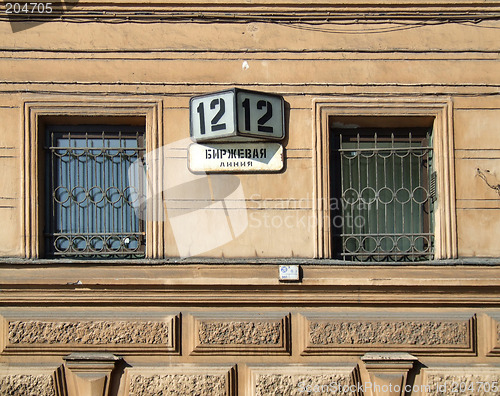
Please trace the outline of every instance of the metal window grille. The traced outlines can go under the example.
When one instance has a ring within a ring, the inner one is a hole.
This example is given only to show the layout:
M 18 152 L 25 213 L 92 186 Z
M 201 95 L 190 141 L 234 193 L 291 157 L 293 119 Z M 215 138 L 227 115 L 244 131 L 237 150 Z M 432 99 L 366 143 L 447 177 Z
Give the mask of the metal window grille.
M 332 186 L 331 219 L 334 256 L 348 260 L 373 261 L 415 261 L 432 259 L 433 254 L 434 237 L 432 231 L 432 215 L 435 198 L 435 172 L 432 172 L 432 157 L 431 136 L 428 128 L 401 129 L 395 130 L 382 128 L 372 129 L 361 128 L 352 130 L 335 128 L 332 132 Z
M 128 173 L 129 166 L 140 157 L 144 149 L 144 127 L 104 126 L 89 125 L 87 126 L 52 126 L 47 128 L 46 165 L 48 184 L 46 194 L 48 200 L 45 223 L 46 252 L 48 256 L 83 257 L 140 257 L 144 256 L 145 235 L 143 224 L 134 211 L 133 203 L 140 193 L 129 184 Z

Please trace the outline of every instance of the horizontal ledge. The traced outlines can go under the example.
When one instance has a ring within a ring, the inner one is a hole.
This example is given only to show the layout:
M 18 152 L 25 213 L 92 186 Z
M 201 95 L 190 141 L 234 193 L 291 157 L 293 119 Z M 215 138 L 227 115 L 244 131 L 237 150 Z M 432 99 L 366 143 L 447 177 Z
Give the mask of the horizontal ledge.
M 102 352 L 75 352 L 77 353 L 72 353 L 62 358 L 66 361 L 79 362 L 86 361 L 91 362 L 96 361 L 113 362 L 123 359 L 120 357 L 118 357 L 110 353 Z
M 89 293 L 84 295 L 72 293 L 46 293 L 35 292 L 30 290 L 28 295 L 27 291 L 0 296 L 0 302 L 4 307 L 15 306 L 37 307 L 58 306 L 64 307 L 89 305 L 93 307 L 102 306 L 167 307 L 191 306 L 204 307 L 210 305 L 234 307 L 249 306 L 261 308 L 266 305 L 270 307 L 297 306 L 346 306 L 363 304 L 378 307 L 384 304 L 390 304 L 394 307 L 409 306 L 428 306 L 434 308 L 439 305 L 449 307 L 478 306 L 496 308 L 500 303 L 500 297 L 494 293 L 467 295 L 457 293 L 445 296 L 437 293 L 430 295 L 415 293 L 411 295 L 406 292 L 378 294 L 345 292 L 341 294 L 321 293 L 312 293 L 304 294 L 303 292 L 292 294 L 280 292 L 269 293 L 260 291 L 256 293 L 239 293 L 230 294 L 226 293 L 214 296 L 214 290 L 204 293 L 179 293 L 164 295 L 150 295 L 141 290 L 140 294 L 128 295 L 120 294 L 119 296 L 108 293 Z M 162 350 L 161 354 L 168 353 Z M 178 354 L 171 351 L 169 354 Z
M 198 54 L 196 62 L 241 62 L 243 57 L 249 62 L 265 61 L 276 62 L 313 62 L 317 64 L 336 61 L 345 63 L 366 62 L 370 61 L 377 62 L 473 62 L 477 61 L 484 62 L 498 62 L 498 54 L 482 52 L 481 55 L 457 51 L 453 54 L 447 53 L 430 53 L 425 56 L 418 53 L 396 52 L 389 54 L 385 53 L 366 53 L 360 52 L 356 54 L 351 52 L 327 53 L 323 51 L 298 51 L 285 53 L 278 48 L 272 53 L 262 53 L 258 54 L 245 51 L 211 54 L 200 54 L 193 50 L 188 53 L 179 50 L 176 54 L 167 53 L 154 56 L 147 51 L 143 53 L 133 54 L 118 53 L 97 55 L 88 53 L 56 53 L 49 55 L 42 52 L 35 52 L 27 54 L 12 54 L 12 56 L 0 50 L 0 60 L 17 62 L 30 61 L 83 61 L 96 63 L 105 61 L 110 62 L 141 62 L 146 61 L 150 62 L 193 61 L 193 56 Z
M 71 259 L 67 258 L 47 259 L 26 259 L 13 257 L 11 258 L 0 258 L 0 267 L 13 266 L 33 266 L 39 268 L 52 268 L 60 266 L 148 266 L 208 265 L 210 266 L 247 265 L 288 265 L 292 264 L 308 266 L 349 267 L 374 267 L 378 268 L 389 267 L 413 268 L 418 267 L 444 267 L 467 266 L 477 266 L 500 267 L 500 257 L 477 257 L 409 262 L 390 262 L 386 261 L 376 262 L 366 262 L 330 259 L 296 258 L 291 257 L 283 258 L 216 258 L 194 257 L 183 258 L 177 257 L 154 259 Z
M 224 4 L 208 2 L 192 2 L 181 4 L 160 4 L 151 2 L 125 3 L 118 4 L 108 0 L 103 2 L 81 1 L 72 7 L 54 2 L 50 10 L 42 13 L 5 13 L 3 17 L 14 21 L 25 19 L 51 19 L 58 17 L 82 18 L 86 17 L 94 20 L 127 17 L 127 23 L 131 20 L 163 19 L 176 21 L 185 19 L 191 22 L 199 22 L 215 20 L 234 22 L 265 18 L 265 22 L 280 21 L 295 21 L 302 22 L 317 21 L 322 23 L 347 19 L 362 23 L 367 21 L 394 18 L 402 18 L 412 20 L 425 20 L 432 16 L 431 22 L 443 21 L 466 20 L 477 21 L 477 18 L 497 18 L 499 7 L 497 2 L 486 3 L 480 0 L 471 0 L 464 4 L 450 1 L 446 4 L 434 1 L 426 2 L 413 0 L 403 4 L 374 1 L 360 3 L 355 1 L 333 1 L 321 3 L 308 1 L 299 3 L 279 3 L 267 1 L 246 5 L 241 2 L 231 4 L 225 1 Z
M 242 48 L 238 49 L 196 48 L 150 48 L 144 49 L 124 48 L 102 49 L 82 48 L 78 49 L 31 47 L 0 47 L 0 55 L 2 59 L 9 59 L 14 56 L 19 59 L 23 59 L 23 55 L 29 59 L 45 59 L 49 56 L 54 56 L 54 59 L 66 59 L 67 55 L 90 56 L 84 59 L 109 59 L 111 55 L 120 56 L 125 54 L 139 56 L 147 54 L 152 59 L 154 53 L 160 56 L 187 54 L 199 54 L 218 55 L 220 59 L 227 60 L 229 55 L 240 56 L 244 54 L 257 54 L 274 55 L 279 54 L 283 56 L 290 55 L 300 55 L 309 54 L 314 57 L 320 54 L 337 55 L 341 59 L 346 59 L 340 55 L 347 54 L 353 56 L 378 55 L 395 56 L 395 54 L 403 56 L 421 56 L 426 59 L 438 54 L 443 54 L 459 56 L 464 55 L 477 56 L 478 54 L 491 55 L 493 60 L 498 58 L 498 49 L 477 49 L 473 48 L 461 49 L 441 49 L 437 48 L 423 49 L 396 48 L 392 49 L 366 48 L 354 49 L 344 48 L 340 49 L 320 48 L 312 49 L 308 48 L 294 49 L 279 47 L 271 49 L 265 48 Z M 9 53 L 16 54 L 9 57 Z M 268 60 L 269 56 L 263 59 Z M 104 57 L 94 57 L 101 55 Z M 457 58 L 448 58 L 454 60 Z
M 18 298 L 28 292 L 61 299 L 77 299 L 94 298 L 98 295 L 120 298 L 131 297 L 137 292 L 144 298 L 149 297 L 159 301 L 165 298 L 172 302 L 178 298 L 185 303 L 191 298 L 195 300 L 228 302 L 234 300 L 245 304 L 254 302 L 262 298 L 266 301 L 280 301 L 286 293 L 289 298 L 318 303 L 334 298 L 346 301 L 362 294 L 366 296 L 375 295 L 378 302 L 384 294 L 390 300 L 406 299 L 410 292 L 421 298 L 441 299 L 443 291 L 447 289 L 445 301 L 453 301 L 462 298 L 470 302 L 475 298 L 484 303 L 490 300 L 499 302 L 500 273 L 497 259 L 463 259 L 436 261 L 408 264 L 394 263 L 374 264 L 345 262 L 337 260 L 289 259 L 223 259 L 178 258 L 157 260 L 72 260 L 41 260 L 2 259 L 0 263 L 0 301 L 6 302 L 11 297 Z M 293 282 L 279 282 L 279 264 L 299 264 L 301 271 L 301 280 Z
M 369 352 L 364 354 L 360 359 L 365 362 L 370 361 L 374 362 L 385 361 L 418 361 L 418 358 L 408 353 L 404 352 Z
M 375 6 L 388 6 L 407 7 L 413 5 L 432 7 L 448 6 L 459 7 L 459 8 L 477 6 L 495 6 L 499 4 L 494 0 L 472 0 L 464 1 L 459 3 L 455 0 L 356 0 L 309 0 L 305 1 L 299 0 L 277 0 L 273 1 L 267 0 L 254 0 L 251 5 L 245 7 L 267 7 L 270 5 L 278 7 L 291 7 L 296 6 L 301 7 L 313 6 L 316 8 L 322 7 Z M 210 7 L 223 8 L 227 6 L 232 6 L 243 7 L 241 1 L 237 0 L 216 0 L 212 1 L 202 0 L 190 0 L 182 3 L 184 8 L 189 7 L 199 7 L 203 5 Z M 77 6 L 90 5 L 102 6 L 106 4 L 120 6 L 124 5 L 122 0 L 81 0 Z M 146 6 L 166 6 L 179 8 L 180 1 L 176 0 L 147 0 L 139 4 Z
M 499 88 L 500 84 L 492 83 L 446 83 L 430 82 L 406 83 L 388 82 L 374 83 L 368 82 L 364 83 L 340 82 L 312 82 L 308 81 L 300 82 L 253 82 L 249 83 L 225 82 L 191 82 L 187 81 L 179 82 L 156 82 L 152 81 L 146 82 L 121 82 L 109 82 L 62 81 L 12 81 L 0 80 L 0 85 L 10 85 L 14 86 L 19 85 L 25 87 L 29 85 L 38 85 L 61 86 L 71 85 L 80 86 L 154 86 L 162 87 L 167 86 L 197 87 L 216 86 L 238 86 L 253 87 L 257 86 L 270 87 L 374 87 L 434 87 L 457 88 Z M 18 92 L 27 92 L 25 88 Z M 498 90 L 492 93 L 498 96 Z M 147 95 L 158 95 L 154 93 L 147 93 Z

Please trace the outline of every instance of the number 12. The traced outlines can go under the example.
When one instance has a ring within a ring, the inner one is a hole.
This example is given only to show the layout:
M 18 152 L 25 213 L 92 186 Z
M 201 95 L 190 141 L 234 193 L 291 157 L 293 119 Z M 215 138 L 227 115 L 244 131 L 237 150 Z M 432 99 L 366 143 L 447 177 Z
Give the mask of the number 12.
M 257 101 L 257 109 L 259 110 L 266 109 L 266 113 L 260 118 L 259 118 L 257 122 L 258 126 L 258 131 L 261 132 L 273 133 L 273 127 L 264 125 L 273 117 L 272 104 L 268 101 L 262 100 Z M 244 109 L 245 125 L 245 130 L 249 131 L 251 130 L 250 113 L 251 109 L 250 108 L 250 101 L 247 97 L 242 103 Z
M 211 130 L 212 132 L 226 129 L 226 123 L 219 123 L 220 119 L 222 118 L 225 113 L 225 100 L 221 98 L 217 98 L 212 100 L 209 107 L 213 110 L 218 106 L 219 110 L 211 120 Z M 197 107 L 197 111 L 199 115 L 200 125 L 200 134 L 203 135 L 206 133 L 205 125 L 205 121 L 204 104 L 202 101 Z

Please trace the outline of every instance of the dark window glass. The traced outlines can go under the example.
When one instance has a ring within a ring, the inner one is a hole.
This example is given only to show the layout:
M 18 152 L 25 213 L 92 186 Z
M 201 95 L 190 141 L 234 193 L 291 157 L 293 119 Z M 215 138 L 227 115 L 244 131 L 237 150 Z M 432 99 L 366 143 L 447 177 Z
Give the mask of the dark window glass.
M 137 198 L 139 192 L 130 185 L 128 172 L 130 165 L 140 157 L 144 149 L 144 127 L 104 126 L 90 125 L 86 126 L 52 126 L 47 128 L 46 165 L 47 172 L 46 195 L 47 199 L 45 225 L 46 251 L 48 256 L 99 257 L 139 257 L 144 255 L 145 234 L 143 225 L 133 208 L 133 200 Z
M 333 129 L 331 134 L 332 160 L 332 190 L 331 215 L 334 255 L 338 258 L 367 261 L 407 261 L 428 260 L 433 257 L 432 211 L 435 198 L 435 174 L 432 170 L 432 154 L 430 130 L 426 128 L 404 128 L 395 130 L 383 128 L 371 129 L 361 128 L 359 129 Z

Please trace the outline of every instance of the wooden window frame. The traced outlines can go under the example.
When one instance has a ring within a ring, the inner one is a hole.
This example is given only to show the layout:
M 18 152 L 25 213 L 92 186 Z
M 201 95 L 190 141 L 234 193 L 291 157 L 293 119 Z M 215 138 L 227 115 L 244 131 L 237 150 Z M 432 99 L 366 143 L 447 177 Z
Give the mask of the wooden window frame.
M 330 135 L 329 121 L 331 117 L 413 117 L 430 117 L 434 119 L 432 132 L 433 136 L 434 166 L 437 171 L 437 187 L 438 195 L 434 223 L 434 236 L 435 240 L 434 259 L 452 259 L 457 257 L 457 239 L 456 224 L 453 125 L 453 108 L 451 100 L 429 100 L 406 98 L 370 98 L 331 98 L 315 100 L 313 105 L 314 139 L 313 144 L 314 150 L 314 211 L 317 218 L 317 226 L 315 230 L 315 258 L 331 258 L 332 254 L 329 208 L 329 202 L 331 202 L 330 185 L 331 172 L 330 167 Z

